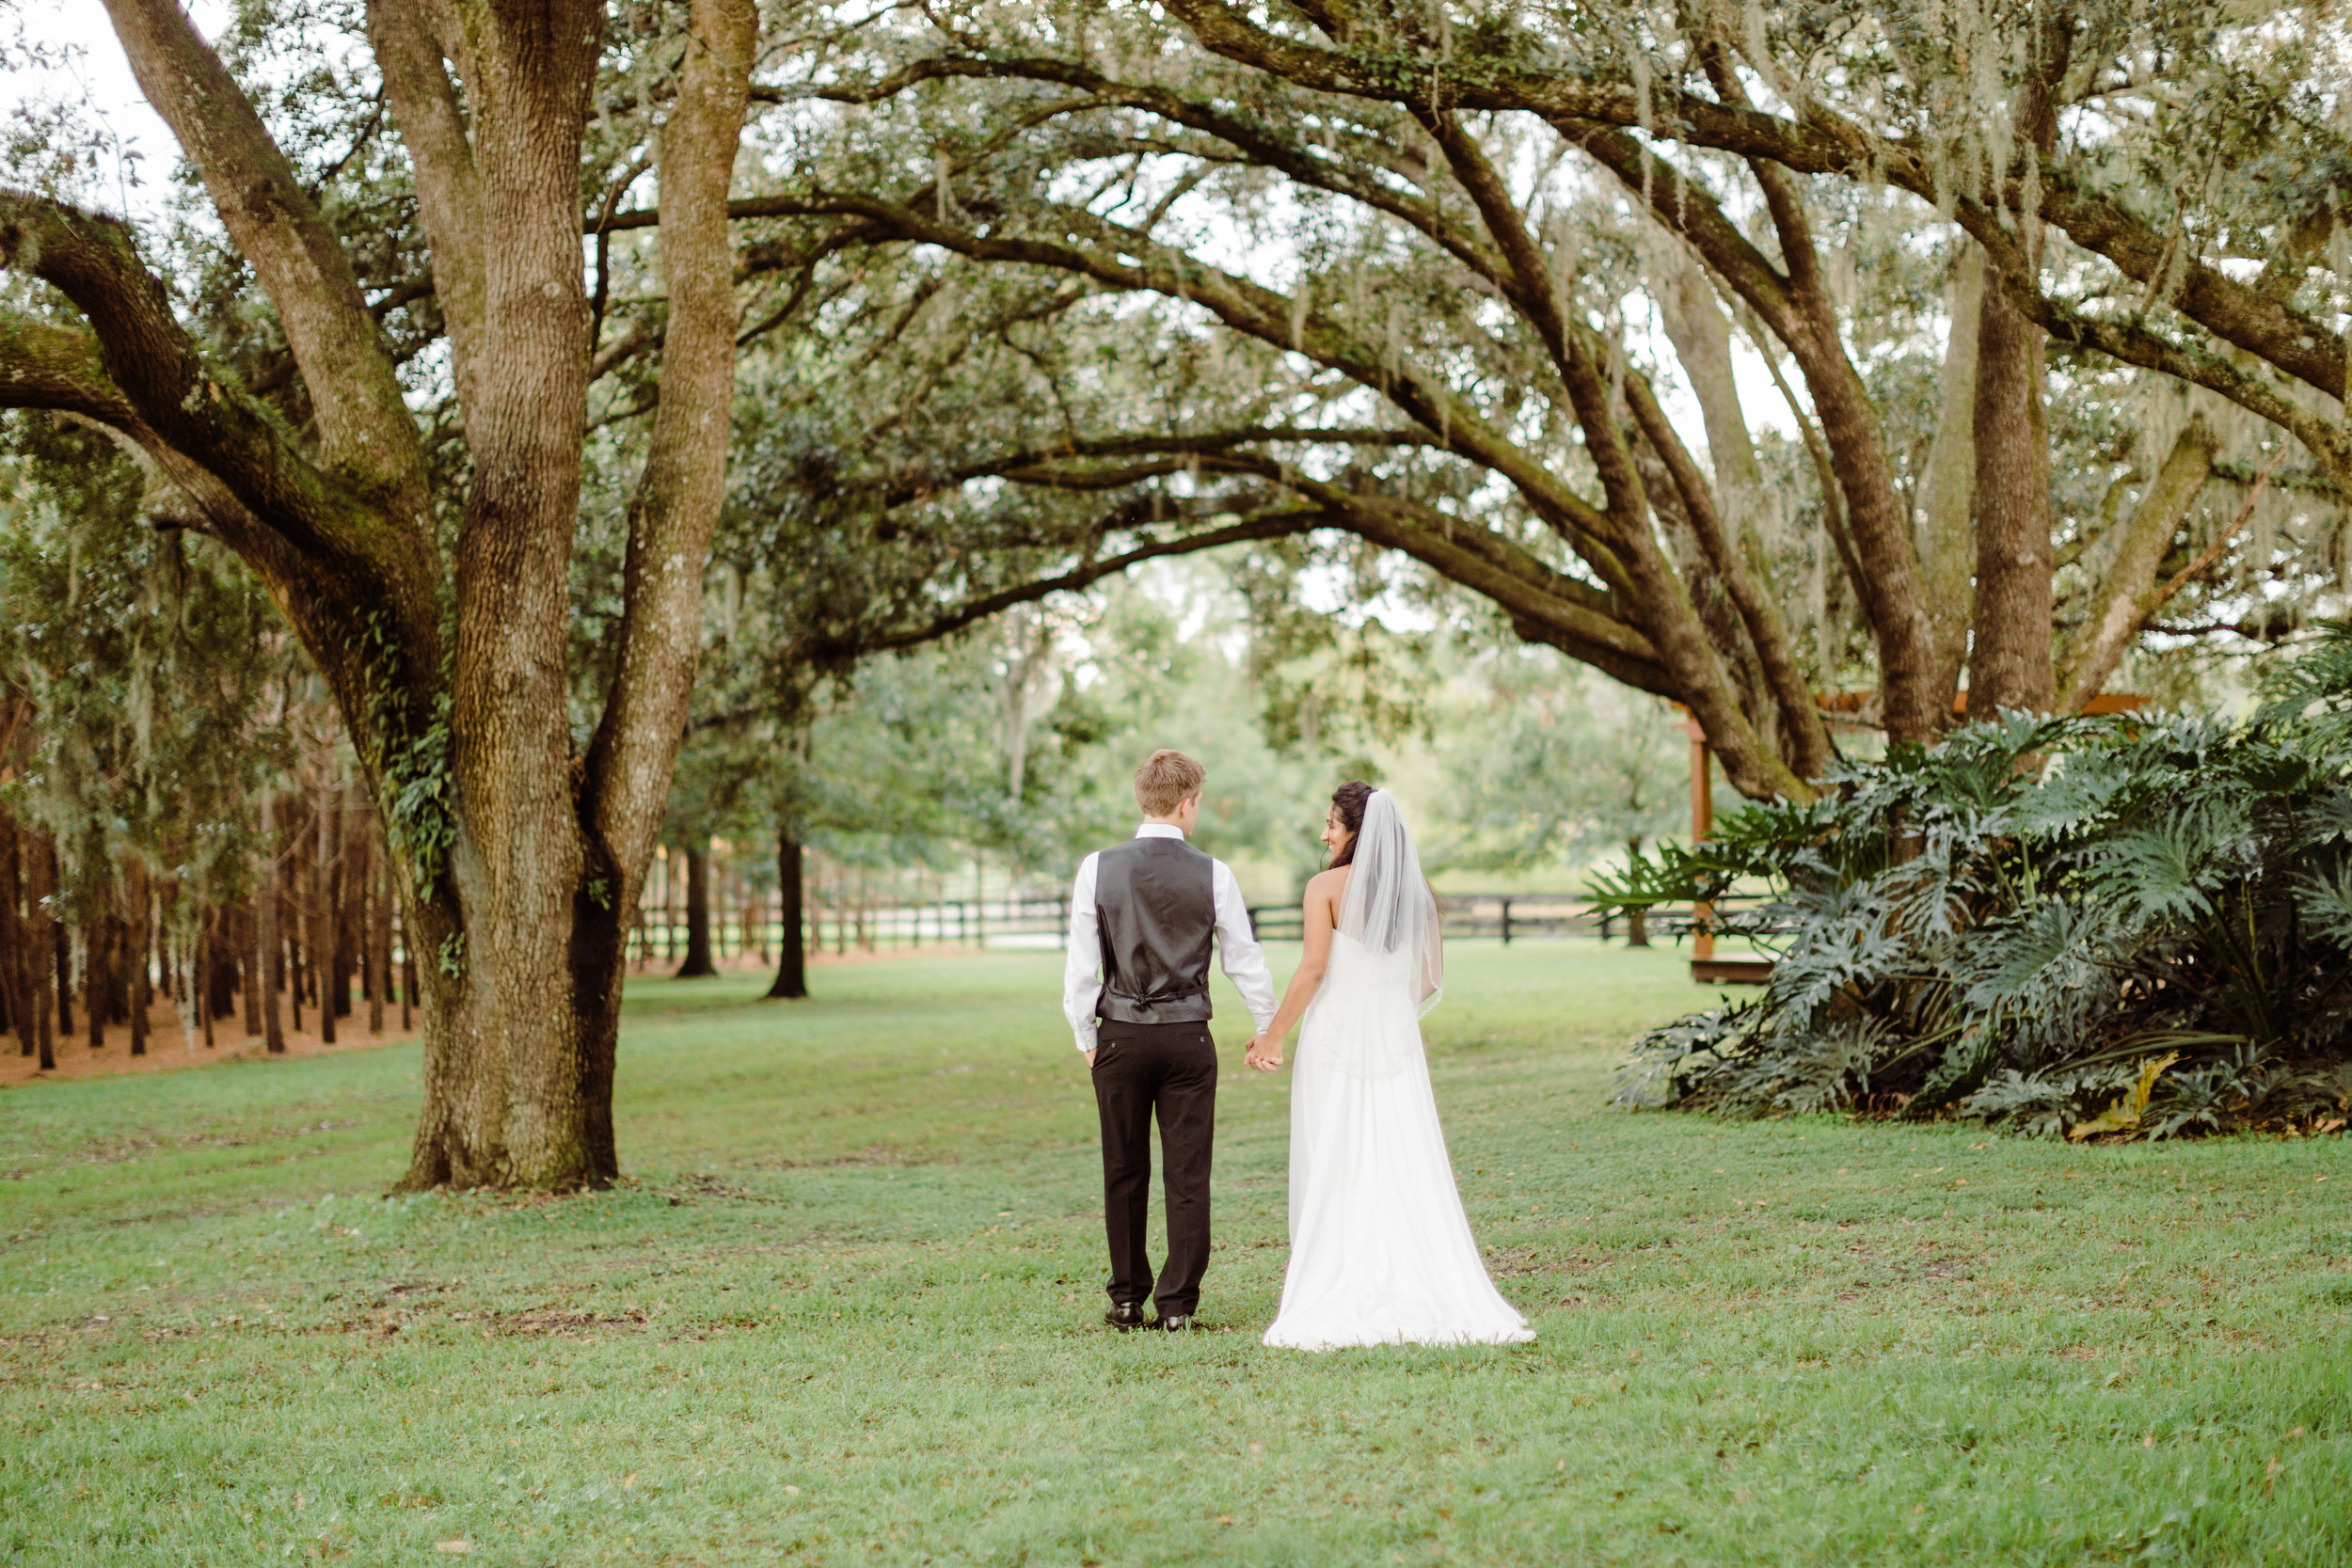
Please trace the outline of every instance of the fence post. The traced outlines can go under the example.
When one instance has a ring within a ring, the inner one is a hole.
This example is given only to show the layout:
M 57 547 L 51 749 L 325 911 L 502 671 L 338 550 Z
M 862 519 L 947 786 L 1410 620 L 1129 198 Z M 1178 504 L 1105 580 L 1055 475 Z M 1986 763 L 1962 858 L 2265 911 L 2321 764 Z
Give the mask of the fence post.
M 1511 899 L 1506 896 L 1500 900 L 1501 911 L 1500 923 L 1501 942 L 1505 947 L 1511 943 L 1513 934 L 1512 930 Z

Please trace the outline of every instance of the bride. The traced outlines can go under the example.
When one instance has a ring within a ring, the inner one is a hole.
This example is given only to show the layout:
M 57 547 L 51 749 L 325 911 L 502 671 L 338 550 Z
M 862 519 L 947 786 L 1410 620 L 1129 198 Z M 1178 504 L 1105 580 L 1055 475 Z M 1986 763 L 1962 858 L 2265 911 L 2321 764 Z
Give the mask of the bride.
M 1456 1191 L 1424 1057 L 1418 1020 L 1440 995 L 1442 955 L 1438 908 L 1392 795 L 1351 780 L 1336 791 L 1322 838 L 1333 850 L 1331 867 L 1310 880 L 1305 898 L 1306 952 L 1272 1024 L 1249 1045 L 1248 1065 L 1269 1072 L 1282 1066 L 1282 1041 L 1304 1012 L 1293 1093 L 1289 1216 L 1292 1251 L 1278 1316 L 1263 1343 L 1310 1351 L 1375 1344 L 1519 1343 L 1535 1338 L 1523 1318 L 1496 1291 L 1486 1272 Z

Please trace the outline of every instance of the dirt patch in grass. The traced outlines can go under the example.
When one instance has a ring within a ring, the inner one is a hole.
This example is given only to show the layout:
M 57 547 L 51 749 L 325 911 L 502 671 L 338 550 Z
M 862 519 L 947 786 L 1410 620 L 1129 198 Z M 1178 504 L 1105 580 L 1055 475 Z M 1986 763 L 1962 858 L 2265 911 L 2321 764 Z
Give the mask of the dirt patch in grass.
M 542 1308 L 515 1313 L 458 1315 L 452 1322 L 471 1321 L 487 1332 L 509 1337 L 548 1337 L 577 1339 L 600 1332 L 633 1332 L 646 1328 L 651 1319 L 644 1308 L 633 1307 L 617 1313 L 572 1309 Z

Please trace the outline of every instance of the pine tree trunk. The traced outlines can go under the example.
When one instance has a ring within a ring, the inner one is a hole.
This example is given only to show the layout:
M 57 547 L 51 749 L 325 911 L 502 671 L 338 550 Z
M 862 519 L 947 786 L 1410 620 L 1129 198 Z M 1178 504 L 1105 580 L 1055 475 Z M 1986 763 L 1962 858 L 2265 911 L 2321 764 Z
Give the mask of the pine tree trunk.
M 412 1010 L 418 1000 L 419 978 L 411 927 L 405 914 L 401 917 L 399 936 L 401 950 L 400 1029 L 405 1034 L 413 1028 Z
M 21 1054 L 31 1057 L 37 1050 L 28 937 L 33 927 L 33 911 L 24 908 L 24 836 L 12 818 L 0 817 L 0 984 L 6 987 L 9 1023 L 18 1037 Z
M 74 1033 L 73 1014 L 72 1008 L 73 951 L 70 927 L 65 921 L 53 915 L 51 928 L 56 1036 L 61 1042 Z M 53 840 L 49 862 L 49 897 L 55 905 L 61 881 L 61 868 L 55 853 Z
M 334 871 L 338 813 L 335 808 L 338 792 L 323 788 L 316 804 L 316 846 L 310 878 L 311 969 L 319 1015 L 319 1038 L 324 1045 L 337 1043 L 336 1020 L 339 985 L 338 935 L 334 905 Z
M 103 1049 L 103 1031 L 109 1010 L 110 947 L 105 918 L 92 919 L 84 926 L 83 1000 L 87 1045 L 92 1052 Z
M 135 945 L 135 931 L 118 905 L 116 911 L 109 914 L 106 919 L 109 962 L 105 973 L 109 1024 L 125 1024 L 129 1022 L 134 983 L 131 957 Z
M 284 933 L 286 993 L 289 1006 L 289 1025 L 294 1033 L 302 1033 L 304 1010 L 310 999 L 309 970 L 299 931 L 304 919 L 304 908 L 298 900 L 299 872 L 289 875 L 289 895 L 281 918 Z
M 268 1053 L 283 1053 L 287 1048 L 280 1015 L 281 991 L 284 986 L 284 946 L 278 927 L 282 895 L 279 848 L 274 824 L 274 799 L 265 791 L 261 801 L 261 848 L 263 863 L 254 902 L 253 963 L 259 984 L 262 1030 Z M 295 1027 L 299 1028 L 299 996 L 294 999 Z
M 143 1057 L 147 1053 L 152 992 L 151 977 L 152 912 L 150 878 L 145 863 L 134 854 L 125 865 L 129 909 L 126 922 L 127 1005 L 131 1055 Z
M 199 914 L 193 964 L 195 1002 L 199 1014 L 202 1043 L 208 1052 L 215 1048 L 215 1023 L 218 1016 L 219 988 L 215 951 L 215 911 L 207 909 Z
M 127 1024 L 129 1016 L 130 971 L 129 956 L 132 945 L 132 932 L 118 906 L 105 916 L 103 924 L 105 938 L 107 961 L 100 976 L 102 991 L 106 1005 L 106 1023 L 110 1026 Z M 119 893 L 111 893 L 110 902 L 119 899 Z
M 184 1005 L 189 1001 L 194 979 L 191 970 L 193 956 L 192 950 L 174 942 L 168 934 L 180 894 L 176 884 L 167 882 L 158 897 L 152 940 L 160 960 L 166 998 L 175 1005 Z
M 234 932 L 237 942 L 238 962 L 243 970 L 243 1034 L 247 1038 L 262 1034 L 262 997 L 267 983 L 266 966 L 260 961 L 261 948 L 259 905 L 257 895 L 251 897 L 234 918 Z
M 715 973 L 727 957 L 726 908 L 729 883 L 725 863 L 706 847 L 704 887 L 706 950 Z
M 353 911 L 357 885 L 350 875 L 351 850 L 349 786 L 339 784 L 328 791 L 329 816 L 333 823 L 333 843 L 327 877 L 327 914 L 331 939 L 330 960 L 332 1011 L 337 1018 L 349 1018 L 353 1013 L 352 977 L 359 955 Z
M 681 922 L 678 905 L 677 869 L 680 858 L 674 854 L 666 857 L 662 863 L 663 958 L 665 962 L 674 962 L 678 958 L 677 939 Z
M 370 892 L 368 955 L 369 1029 L 372 1035 L 379 1037 L 384 1033 L 387 990 L 390 983 L 391 921 L 391 891 L 389 885 L 389 868 L 374 861 L 375 834 L 371 832 L 368 842 L 371 870 L 368 881 Z
M 244 927 L 239 911 L 216 907 L 207 911 L 211 967 L 205 972 L 204 984 L 211 1016 L 217 1020 L 238 1013 L 240 982 L 244 967 L 237 957 Z
M 64 927 L 53 917 L 54 901 L 58 879 L 54 841 L 45 834 L 36 836 L 29 857 L 28 910 L 32 916 L 33 939 L 27 942 L 27 956 L 33 962 L 31 980 L 36 1014 L 39 1070 L 47 1071 L 56 1069 L 55 1041 L 57 1034 L 70 1030 L 70 1023 L 53 1023 L 53 998 L 61 1018 L 66 995 Z M 47 941 L 42 941 L 40 927 L 48 926 Z
M 346 857 L 353 868 L 346 901 L 351 928 L 358 990 L 357 1000 L 373 1002 L 376 997 L 373 949 L 375 891 L 371 835 L 364 832 L 346 837 Z
M 787 833 L 779 831 L 777 841 L 780 907 L 778 936 L 779 961 L 777 974 L 767 997 L 773 999 L 802 999 L 807 997 L 803 925 L 804 903 L 802 845 Z
M 707 847 L 685 850 L 688 870 L 686 895 L 687 953 L 675 976 L 681 978 L 708 976 L 716 974 L 712 952 L 710 911 L 710 872 L 709 856 Z

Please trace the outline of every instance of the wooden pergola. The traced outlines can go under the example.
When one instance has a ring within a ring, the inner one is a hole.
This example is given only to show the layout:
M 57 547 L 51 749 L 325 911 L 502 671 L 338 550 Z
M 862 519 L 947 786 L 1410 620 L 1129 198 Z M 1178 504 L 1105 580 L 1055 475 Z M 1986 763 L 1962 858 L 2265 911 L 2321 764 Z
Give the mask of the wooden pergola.
M 1761 985 L 1768 980 L 1773 965 L 1772 959 L 1750 957 L 1717 958 L 1711 924 L 1712 904 L 1702 899 L 1692 905 L 1693 935 L 1691 972 L 1693 983 L 1718 985 Z M 1700 726 L 1684 705 L 1676 704 L 1680 724 L 1690 742 L 1692 828 L 1693 843 L 1708 838 L 1712 829 L 1711 750 Z M 2141 693 L 2103 693 L 2090 699 L 2080 711 L 2086 717 L 2133 712 L 2153 700 Z M 1873 692 L 1848 691 L 1816 693 L 1817 704 L 1833 719 L 1860 712 Z M 1965 716 L 1967 692 L 1957 692 L 1953 709 L 1956 718 Z

